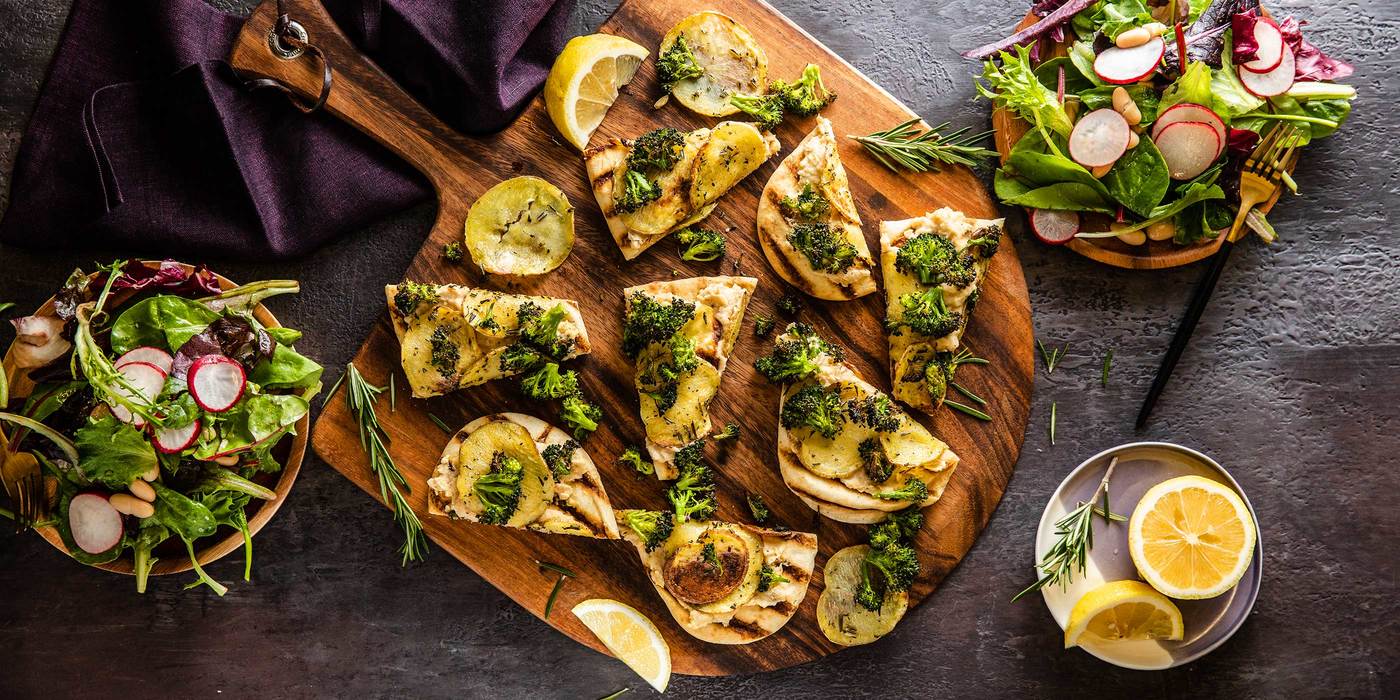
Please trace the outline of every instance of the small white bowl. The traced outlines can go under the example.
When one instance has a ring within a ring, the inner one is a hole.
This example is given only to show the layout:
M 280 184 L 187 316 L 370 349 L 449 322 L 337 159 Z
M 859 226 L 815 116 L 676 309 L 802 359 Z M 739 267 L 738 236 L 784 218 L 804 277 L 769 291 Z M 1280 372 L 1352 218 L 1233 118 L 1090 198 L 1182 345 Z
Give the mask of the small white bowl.
M 1066 477 L 1048 503 L 1040 521 L 1035 547 L 1037 563 L 1055 540 L 1054 523 L 1093 495 L 1112 457 L 1120 458 L 1109 485 L 1109 500 L 1112 511 L 1129 517 L 1146 490 L 1165 480 L 1186 475 L 1199 475 L 1227 485 L 1242 497 L 1257 525 L 1258 519 L 1244 491 L 1222 466 L 1198 451 L 1169 443 L 1140 441 L 1108 449 L 1084 461 Z M 1221 645 L 1240 628 L 1251 612 L 1262 582 L 1262 536 L 1257 539 L 1252 563 L 1239 583 L 1227 593 L 1208 600 L 1175 600 L 1183 615 L 1185 638 L 1179 642 L 1083 642 L 1079 648 L 1113 665 L 1136 670 L 1159 670 L 1183 665 L 1199 658 Z M 1093 523 L 1093 544 L 1086 562 L 1086 572 L 1064 589 L 1052 584 L 1042 590 L 1044 601 L 1063 630 L 1074 605 L 1083 594 L 1104 582 L 1139 578 L 1127 547 L 1127 522 L 1107 522 L 1096 516 Z

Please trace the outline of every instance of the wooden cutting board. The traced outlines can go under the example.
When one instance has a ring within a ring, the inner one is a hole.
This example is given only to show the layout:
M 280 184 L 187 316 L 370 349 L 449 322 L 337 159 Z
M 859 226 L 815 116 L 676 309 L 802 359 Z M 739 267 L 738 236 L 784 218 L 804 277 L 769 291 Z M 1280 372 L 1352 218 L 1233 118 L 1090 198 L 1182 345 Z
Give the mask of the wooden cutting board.
M 462 237 L 466 205 L 499 180 L 518 175 L 539 175 L 564 189 L 577 210 L 577 246 L 562 268 L 520 291 L 578 299 L 595 352 L 569 365 L 579 371 L 586 393 L 604 408 L 606 419 L 584 446 L 598 464 L 614 507 L 665 508 L 662 484 L 613 463 L 625 446 L 643 442 L 630 365 L 620 351 L 621 288 L 654 280 L 714 274 L 748 274 L 761 280 L 749 313 L 781 318 L 774 306 L 786 288 L 768 268 L 754 236 L 757 197 L 776 165 L 813 125 L 810 119 L 786 123 L 777 131 L 784 150 L 725 197 L 705 225 L 729 232 L 730 254 L 720 263 L 681 262 L 674 241 L 663 241 L 629 264 L 616 250 L 586 181 L 581 156 L 558 137 L 539 98 L 504 132 L 478 139 L 461 137 L 441 125 L 335 34 L 318 5 L 292 0 L 289 14 L 304 25 L 336 69 L 328 110 L 364 129 L 425 172 L 439 190 L 440 217 L 424 246 L 403 276 L 416 281 L 505 287 L 439 257 L 443 244 Z M 762 671 L 803 663 L 841 649 L 825 640 L 815 621 L 815 604 L 824 584 L 819 570 L 795 618 L 779 633 L 746 647 L 708 645 L 691 638 L 673 621 L 642 570 L 631 545 L 463 523 L 427 515 L 425 481 L 448 437 L 429 420 L 430 411 L 455 428 L 485 413 L 516 410 L 554 420 L 554 408 L 522 400 L 513 381 L 503 380 L 426 401 L 408 399 L 397 343 L 385 313 L 353 361 L 369 380 L 383 385 L 395 374 L 400 393 L 396 413 L 381 399 L 379 416 L 392 440 L 391 452 L 414 489 L 410 500 L 435 545 L 432 556 L 455 556 L 531 612 L 541 617 L 555 579 L 539 572 L 533 560 L 555 562 L 580 574 L 566 585 L 547 623 L 601 652 L 602 646 L 568 611 L 578 600 L 596 597 L 614 598 L 638 608 L 659 626 L 671 649 L 675 672 L 714 675 Z M 984 423 L 947 410 L 928 423 L 963 459 L 917 542 L 925 573 L 911 591 L 914 603 L 928 597 L 971 547 L 999 501 L 1017 459 L 1028 415 L 1033 369 L 1029 300 L 1014 244 L 1006 239 L 994 262 L 966 343 L 992 365 L 965 369 L 958 380 L 990 401 L 994 422 Z M 951 206 L 979 218 L 998 215 L 977 177 L 962 168 L 935 174 L 893 174 L 843 136 L 894 126 L 913 113 L 772 8 L 754 0 L 715 0 L 711 3 L 626 1 L 599 31 L 631 38 L 654 51 L 666 29 L 701 8 L 723 11 L 748 27 L 768 51 L 771 77 L 796 77 L 808 61 L 821 65 L 826 85 L 841 97 L 823 113 L 832 120 L 872 250 L 878 250 L 877 223 Z M 763 494 L 779 524 L 820 536 L 819 567 L 834 550 L 864 541 L 865 528 L 820 519 L 785 488 L 775 465 L 778 390 L 752 371 L 751 364 L 771 343 L 754 338 L 747 323 L 712 409 L 716 423 L 738 422 L 744 435 L 717 464 L 721 519 L 748 522 L 745 493 Z M 860 374 L 888 390 L 882 296 L 842 303 L 810 302 L 802 317 L 847 350 Z M 593 143 L 609 137 L 631 137 L 666 124 L 684 130 L 714 125 L 674 104 L 653 110 L 658 88 L 649 59 L 609 113 Z M 320 66 L 308 57 L 283 62 L 270 57 L 266 38 L 273 16 L 271 0 L 256 10 L 231 61 L 242 74 L 277 77 L 301 94 L 314 95 L 321 85 Z M 338 393 L 315 425 L 312 445 L 325 460 L 377 499 L 379 490 L 359 444 L 355 424 Z M 384 551 L 384 566 L 397 564 L 395 552 Z M 906 621 L 902 634 L 918 634 L 914 621 Z

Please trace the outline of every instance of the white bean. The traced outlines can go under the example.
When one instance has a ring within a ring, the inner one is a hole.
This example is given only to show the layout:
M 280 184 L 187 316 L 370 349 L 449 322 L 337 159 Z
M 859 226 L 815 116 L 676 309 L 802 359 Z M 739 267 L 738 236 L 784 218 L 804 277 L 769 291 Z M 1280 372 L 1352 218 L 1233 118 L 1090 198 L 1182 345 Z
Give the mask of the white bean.
M 1091 174 L 1096 178 L 1102 178 L 1111 170 L 1114 164 L 1110 162 L 1110 164 L 1095 167 L 1090 170 Z
M 1151 37 L 1158 37 L 1163 36 L 1168 29 L 1166 25 L 1160 22 L 1152 22 L 1142 26 L 1142 28 L 1146 30 Z
M 1140 142 L 1140 137 L 1137 132 L 1130 131 L 1130 136 L 1127 147 L 1130 150 L 1137 147 Z
M 149 483 L 139 478 L 132 481 L 128 488 L 131 493 L 141 500 L 148 502 L 155 502 L 156 494 L 153 488 Z
M 1118 239 L 1126 244 L 1134 246 L 1142 245 L 1147 241 L 1146 234 L 1141 230 L 1134 230 L 1130 231 L 1125 231 L 1118 234 Z
M 1125 49 L 1135 48 L 1148 42 L 1153 37 L 1145 27 L 1135 27 L 1119 34 L 1115 40 L 1115 43 L 1118 48 Z
M 155 511 L 153 505 L 128 494 L 119 494 L 109 496 L 109 502 L 115 510 L 121 513 L 143 519 L 153 516 Z
M 1168 240 L 1174 237 L 1175 231 L 1175 227 L 1173 222 L 1169 220 L 1163 220 L 1150 225 L 1145 231 L 1149 239 L 1155 241 L 1161 241 Z
M 160 474 L 159 468 L 159 464 L 152 466 L 148 471 L 141 475 L 141 479 L 150 482 L 154 481 L 159 478 Z
M 212 460 L 219 465 L 227 467 L 234 466 L 238 463 L 239 459 L 237 455 L 223 455 Z

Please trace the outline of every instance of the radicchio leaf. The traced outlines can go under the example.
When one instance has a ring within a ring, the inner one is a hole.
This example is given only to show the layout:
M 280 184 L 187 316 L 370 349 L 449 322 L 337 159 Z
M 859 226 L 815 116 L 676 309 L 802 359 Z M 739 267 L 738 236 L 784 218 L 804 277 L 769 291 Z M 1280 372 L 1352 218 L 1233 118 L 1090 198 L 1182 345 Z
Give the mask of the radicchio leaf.
M 1291 16 L 1279 23 L 1279 28 L 1283 36 L 1285 44 L 1293 50 L 1295 61 L 1295 79 L 1306 81 L 1321 81 L 1341 79 L 1352 75 L 1354 68 L 1351 64 L 1325 55 L 1320 49 L 1303 38 L 1301 30 L 1304 23 Z
M 1231 156 L 1244 159 L 1253 151 L 1260 138 L 1259 134 L 1251 130 L 1230 128 L 1227 137 L 1227 149 Z
M 1188 58 L 1192 61 L 1199 61 L 1216 68 L 1222 66 L 1221 55 L 1224 49 L 1224 32 L 1230 27 L 1235 14 L 1258 10 L 1259 0 L 1215 0 L 1206 8 L 1192 25 L 1185 32 Z M 1165 57 L 1166 65 L 1175 70 L 1180 70 L 1179 58 L 1174 46 L 1170 42 Z
M 1024 44 L 1071 20 L 1077 13 L 1093 5 L 1096 0 L 1064 0 L 1066 1 L 1033 25 L 1006 38 L 962 53 L 963 57 L 973 59 L 984 59 L 1015 46 Z
M 173 358 L 171 375 L 180 380 L 187 379 L 189 369 L 196 360 L 203 356 L 217 354 L 231 358 L 250 370 L 264 360 L 271 358 L 276 345 L 271 336 L 262 329 L 239 317 L 223 317 L 216 320 L 181 346 Z
M 138 261 L 131 261 L 124 268 L 122 274 L 113 284 L 113 288 L 119 290 L 127 289 L 136 291 L 145 290 L 158 290 L 162 292 L 181 296 L 194 297 L 216 294 L 220 291 L 218 280 L 204 264 L 196 265 L 192 271 L 187 271 L 179 264 L 170 260 L 162 261 L 156 268 L 151 268 Z
M 1255 26 L 1259 20 L 1258 14 L 1253 10 L 1238 12 L 1231 17 L 1233 60 L 1235 65 L 1241 65 L 1257 59 L 1259 46 L 1255 38 Z

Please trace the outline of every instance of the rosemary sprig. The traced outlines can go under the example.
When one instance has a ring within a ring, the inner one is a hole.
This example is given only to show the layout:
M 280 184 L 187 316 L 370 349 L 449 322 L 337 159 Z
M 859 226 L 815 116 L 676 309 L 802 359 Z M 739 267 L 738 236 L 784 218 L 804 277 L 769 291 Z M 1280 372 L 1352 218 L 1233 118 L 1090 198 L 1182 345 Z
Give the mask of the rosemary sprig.
M 1101 385 L 1106 388 L 1108 386 L 1109 374 L 1113 358 L 1113 349 L 1109 348 L 1103 360 L 1101 380 Z
M 1051 446 L 1055 445 L 1057 417 L 1057 402 L 1052 402 L 1049 425 L 1049 438 Z
M 1037 565 L 1042 577 L 1012 598 L 1012 603 L 1051 584 L 1057 584 L 1063 589 L 1071 583 L 1075 574 L 1085 573 L 1088 552 L 1093 547 L 1093 516 L 1098 515 L 1106 521 L 1125 521 L 1125 517 L 1109 510 L 1109 482 L 1118 462 L 1116 455 L 1111 461 L 1097 489 L 1092 497 L 1055 523 L 1056 540 Z M 1102 506 L 1097 505 L 1102 498 Z
M 548 570 L 559 574 L 559 575 L 551 591 L 544 610 L 544 617 L 547 619 L 550 615 L 566 579 L 576 577 L 576 574 L 569 570 L 556 564 L 535 560 L 535 562 L 541 571 Z
M 450 435 L 453 432 L 443 420 L 432 413 L 428 413 L 429 419 L 440 429 L 445 433 Z
M 352 363 L 347 364 L 344 376 L 347 388 L 346 399 L 348 407 L 357 420 L 361 444 L 369 459 L 370 470 L 378 479 L 382 500 L 391 507 L 395 521 L 404 532 L 404 542 L 399 550 L 402 556 L 401 565 L 406 566 L 408 562 L 422 560 L 427 554 L 428 546 L 421 522 L 409 505 L 403 493 L 412 491 L 387 449 L 389 439 L 378 420 L 375 408 L 378 396 L 385 388 L 373 385 L 364 378 Z
M 992 420 L 991 416 L 973 407 L 951 400 L 945 399 L 943 403 L 951 408 L 981 420 L 988 421 Z
M 964 127 L 945 134 L 939 132 L 949 126 L 949 122 L 944 122 L 922 133 L 917 126 L 922 120 L 916 117 L 885 131 L 880 131 L 864 136 L 849 136 L 862 144 L 882 165 L 896 172 L 900 167 L 917 172 L 936 170 L 939 164 L 954 164 L 975 167 L 980 160 L 996 155 L 995 151 L 976 145 L 990 135 L 992 130 L 968 135 L 969 127 Z
M 1037 337 L 1036 342 L 1045 365 L 1047 374 L 1052 374 L 1067 351 L 1069 344 L 1067 343 L 1063 346 L 1059 348 L 1052 348 L 1048 350 L 1041 341 Z

